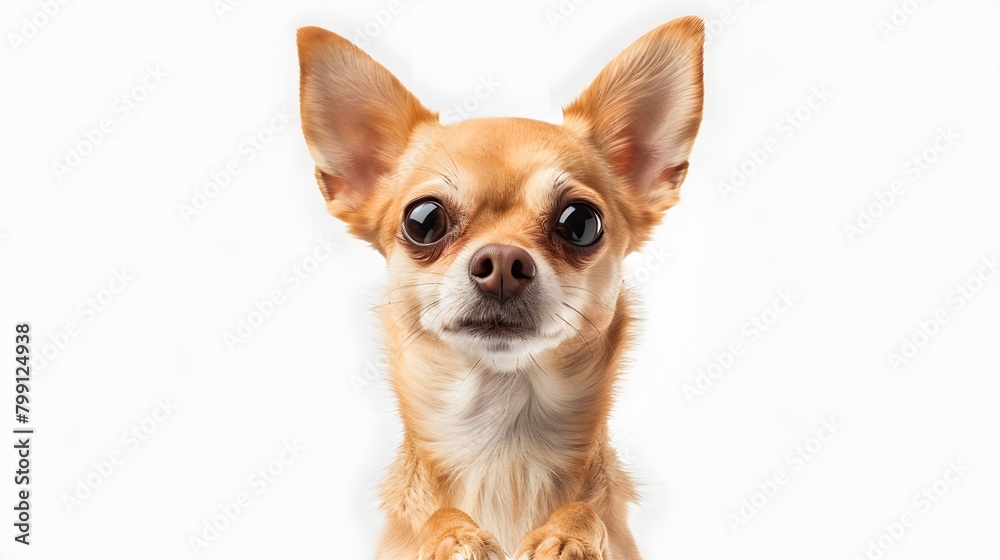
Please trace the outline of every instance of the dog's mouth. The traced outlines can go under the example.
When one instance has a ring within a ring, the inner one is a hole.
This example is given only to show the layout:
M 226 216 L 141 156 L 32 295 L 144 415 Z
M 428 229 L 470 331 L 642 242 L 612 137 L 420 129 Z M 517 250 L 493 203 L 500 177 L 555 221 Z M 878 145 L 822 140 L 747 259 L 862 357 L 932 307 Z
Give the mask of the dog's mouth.
M 518 321 L 499 316 L 490 318 L 460 318 L 450 330 L 467 334 L 479 338 L 496 341 L 511 341 L 530 338 L 536 334 L 536 327 L 524 321 Z
M 520 297 L 502 302 L 492 298 L 478 298 L 458 308 L 450 321 L 443 325 L 443 331 L 458 338 L 453 341 L 457 346 L 474 353 L 483 352 L 504 354 L 518 351 L 536 342 L 541 337 L 540 306 L 536 298 L 524 293 L 529 297 Z

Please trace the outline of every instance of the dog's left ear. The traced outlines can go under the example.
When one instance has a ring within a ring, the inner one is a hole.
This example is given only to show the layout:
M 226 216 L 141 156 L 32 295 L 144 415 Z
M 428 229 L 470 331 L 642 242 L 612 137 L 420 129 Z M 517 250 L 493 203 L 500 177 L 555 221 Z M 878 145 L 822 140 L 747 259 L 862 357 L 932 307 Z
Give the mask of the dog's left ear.
M 671 21 L 644 35 L 611 61 L 577 100 L 564 109 L 566 125 L 580 127 L 604 152 L 613 169 L 632 191 L 636 205 L 645 215 L 636 217 L 650 227 L 659 221 L 662 213 L 679 201 L 679 188 L 686 174 L 689 155 L 701 121 L 703 104 L 703 58 L 704 24 L 701 18 L 691 16 Z

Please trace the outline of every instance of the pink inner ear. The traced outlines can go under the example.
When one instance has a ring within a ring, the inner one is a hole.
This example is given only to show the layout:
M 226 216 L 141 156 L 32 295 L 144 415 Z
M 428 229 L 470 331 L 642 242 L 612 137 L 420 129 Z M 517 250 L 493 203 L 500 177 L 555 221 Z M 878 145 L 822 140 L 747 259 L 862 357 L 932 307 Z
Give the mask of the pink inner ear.
M 335 202 L 349 208 L 357 208 L 370 198 L 379 179 L 390 171 L 417 125 L 426 122 L 436 122 L 436 114 L 424 108 L 408 90 L 387 70 L 343 37 L 318 28 L 303 28 L 299 33 L 301 84 L 301 105 L 303 130 L 318 170 L 317 178 L 328 203 Z
M 640 129 L 647 128 L 637 124 L 633 124 L 626 127 L 621 136 L 626 139 L 620 143 L 611 159 L 612 166 L 620 175 L 629 179 L 632 187 L 641 193 L 653 188 L 658 181 L 662 181 L 672 175 L 663 167 L 665 163 L 655 150 L 651 149 L 641 139 L 648 139 L 648 133 Z
M 628 146 L 620 149 L 611 158 L 611 162 L 612 166 L 619 175 L 630 178 L 633 182 L 637 182 L 641 179 L 635 176 L 634 172 L 638 167 L 642 167 L 642 162 L 637 161 L 638 150 L 633 146 Z
M 686 160 L 700 121 L 700 110 L 684 119 L 676 119 L 677 115 L 670 105 L 672 96 L 664 91 L 664 95 L 643 99 L 627 113 L 628 123 L 620 128 L 606 145 L 610 145 L 610 163 L 621 176 L 628 178 L 632 186 L 641 196 L 656 199 L 659 191 L 678 188 L 684 179 L 688 165 Z M 661 194 L 673 198 L 669 193 Z
M 607 65 L 578 99 L 568 106 L 564 112 L 567 117 L 574 117 L 584 122 L 597 143 L 602 146 L 616 172 L 628 181 L 639 198 L 663 206 L 658 200 L 676 201 L 676 190 L 685 177 L 686 162 L 700 123 L 703 101 L 702 47 L 704 40 L 704 26 L 699 18 L 687 17 L 662 25 L 636 41 Z
M 351 188 L 355 191 L 357 196 L 365 197 L 373 187 L 378 176 L 386 171 L 387 166 L 380 160 L 378 150 L 381 141 L 371 129 L 357 127 L 349 138 L 345 138 L 345 144 L 346 160 L 342 164 Z
M 673 189 L 677 189 L 685 178 L 689 165 L 687 161 L 682 164 L 664 169 L 660 174 L 659 181 L 668 184 L 669 188 Z

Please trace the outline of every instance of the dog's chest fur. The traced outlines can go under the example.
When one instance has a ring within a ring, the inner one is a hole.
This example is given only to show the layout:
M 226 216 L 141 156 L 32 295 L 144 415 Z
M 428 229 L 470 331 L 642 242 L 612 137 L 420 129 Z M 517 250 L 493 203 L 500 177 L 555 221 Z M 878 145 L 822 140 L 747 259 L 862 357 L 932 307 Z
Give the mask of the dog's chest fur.
M 565 405 L 566 388 L 539 371 L 499 372 L 483 369 L 472 373 L 443 396 L 444 406 L 427 418 L 427 433 L 435 434 L 435 440 L 427 442 L 428 449 L 447 475 L 446 487 L 455 506 L 469 514 L 480 525 L 491 529 L 505 549 L 512 554 L 522 536 L 544 522 L 547 516 L 573 494 L 579 491 L 583 441 L 574 411 Z

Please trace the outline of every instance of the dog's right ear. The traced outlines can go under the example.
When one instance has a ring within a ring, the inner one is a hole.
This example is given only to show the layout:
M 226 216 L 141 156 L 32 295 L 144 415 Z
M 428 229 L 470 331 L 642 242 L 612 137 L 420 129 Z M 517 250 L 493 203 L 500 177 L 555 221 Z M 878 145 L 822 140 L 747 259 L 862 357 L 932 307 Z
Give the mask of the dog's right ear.
M 373 244 L 378 249 L 375 216 L 365 208 L 382 178 L 392 169 L 405 148 L 414 129 L 422 122 L 437 122 L 437 115 L 427 109 L 386 69 L 350 42 L 339 35 L 317 27 L 305 27 L 298 30 L 297 40 L 300 69 L 300 98 L 302 129 L 316 167 L 316 177 L 330 213 L 346 222 L 353 234 Z
M 580 96 L 564 110 L 565 122 L 585 131 L 588 139 L 603 150 L 609 163 L 634 199 L 630 224 L 633 234 L 629 250 L 635 250 L 650 234 L 653 226 L 659 222 L 664 212 L 678 202 L 680 186 L 686 176 L 689 156 L 702 119 L 703 101 L 703 45 L 705 38 L 704 22 L 699 18 L 691 16 L 671 21 L 642 36 L 609 63 Z

